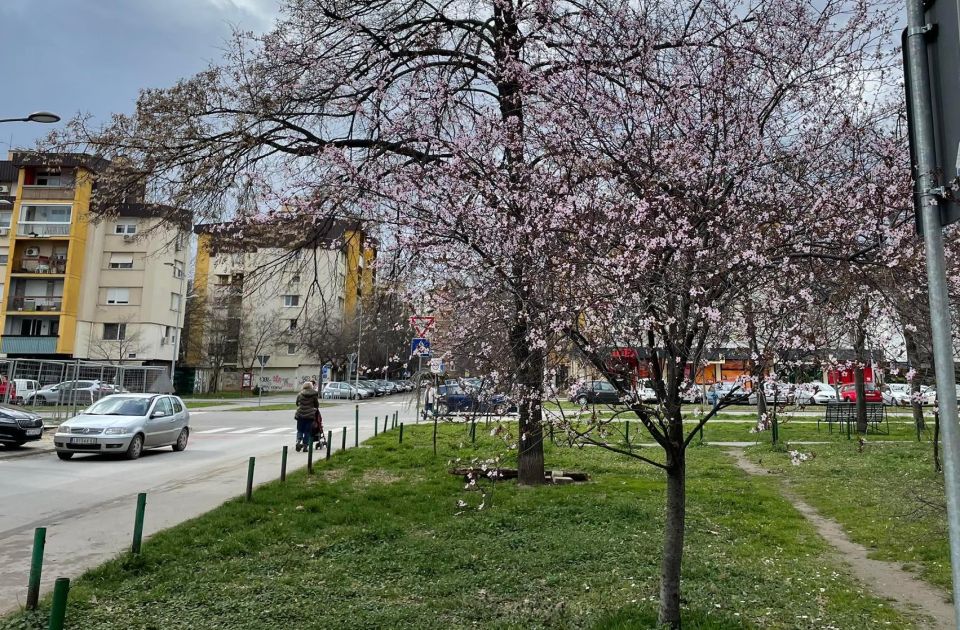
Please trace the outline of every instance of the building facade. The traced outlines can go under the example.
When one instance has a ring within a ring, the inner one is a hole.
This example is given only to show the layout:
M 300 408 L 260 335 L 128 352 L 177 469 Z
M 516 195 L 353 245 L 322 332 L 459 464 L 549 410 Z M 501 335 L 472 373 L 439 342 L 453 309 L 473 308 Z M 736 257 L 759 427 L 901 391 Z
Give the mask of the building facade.
M 187 351 L 187 364 L 198 368 L 197 389 L 205 391 L 260 387 L 277 391 L 293 391 L 309 378 L 319 379 L 327 355 L 349 355 L 350 336 L 361 315 L 363 298 L 373 291 L 376 244 L 358 225 L 342 220 L 324 221 L 314 226 L 303 220 L 280 222 L 252 229 L 223 224 L 197 226 L 197 250 L 193 289 L 196 299 L 191 305 L 190 340 Z M 259 356 L 269 357 L 261 371 Z
M 2 331 L 1 353 L 9 358 L 86 359 L 117 364 L 164 365 L 173 362 L 184 310 L 184 287 L 190 232 L 170 225 L 170 208 L 144 203 L 141 197 L 114 208 L 109 218 L 96 216 L 90 211 L 98 174 L 111 164 L 94 156 L 12 153 L 8 161 L 0 161 L 0 260 Z

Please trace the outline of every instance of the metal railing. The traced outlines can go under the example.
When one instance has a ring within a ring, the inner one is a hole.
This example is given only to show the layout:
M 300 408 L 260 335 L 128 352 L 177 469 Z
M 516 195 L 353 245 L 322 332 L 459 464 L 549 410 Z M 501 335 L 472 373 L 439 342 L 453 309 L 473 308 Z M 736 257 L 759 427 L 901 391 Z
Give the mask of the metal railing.
M 8 305 L 8 311 L 37 312 L 58 312 L 62 309 L 63 296 L 11 296 Z
M 17 226 L 17 236 L 68 236 L 70 233 L 71 223 L 37 222 L 32 222 L 20 221 Z
M 47 186 L 25 185 L 20 189 L 20 196 L 22 200 L 73 200 L 75 196 L 75 191 L 73 187 L 61 186 Z
M 14 262 L 13 273 L 57 274 L 61 275 L 65 273 L 66 265 L 66 260 L 62 259 L 49 260 L 45 261 L 37 258 L 22 258 Z

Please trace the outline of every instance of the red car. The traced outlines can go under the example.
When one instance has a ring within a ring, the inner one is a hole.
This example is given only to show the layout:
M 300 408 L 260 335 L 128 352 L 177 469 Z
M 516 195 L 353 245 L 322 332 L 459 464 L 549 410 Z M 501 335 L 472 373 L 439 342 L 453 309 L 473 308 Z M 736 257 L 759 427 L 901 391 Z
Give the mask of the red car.
M 865 400 L 869 403 L 882 403 L 883 400 L 881 391 L 872 383 L 865 383 Z M 839 397 L 842 402 L 856 402 L 857 396 L 854 384 L 846 384 L 839 387 Z

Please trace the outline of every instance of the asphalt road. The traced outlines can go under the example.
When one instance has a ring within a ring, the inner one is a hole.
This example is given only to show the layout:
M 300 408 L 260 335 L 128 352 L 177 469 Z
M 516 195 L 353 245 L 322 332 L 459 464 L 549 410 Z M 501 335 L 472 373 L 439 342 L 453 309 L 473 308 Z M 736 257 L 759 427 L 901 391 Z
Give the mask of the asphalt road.
M 74 578 L 130 547 L 138 492 L 147 492 L 144 537 L 203 513 L 244 492 L 249 456 L 256 456 L 255 485 L 279 478 L 282 445 L 289 445 L 288 470 L 306 466 L 306 455 L 294 451 L 295 429 L 291 411 L 235 412 L 211 408 L 191 412 L 191 438 L 186 450 L 177 454 L 169 448 L 147 451 L 136 461 L 77 455 L 70 461 L 60 461 L 53 452 L 35 444 L 15 452 L 0 451 L 0 613 L 15 609 L 25 603 L 34 528 L 47 527 L 42 589 L 48 592 L 57 576 Z M 399 411 L 401 421 L 412 423 L 416 411 L 408 394 L 361 402 L 359 441 L 373 435 L 373 418 L 378 415 L 381 429 L 384 417 Z M 333 401 L 333 406 L 323 409 L 325 430 L 333 429 L 332 451 L 340 450 L 342 430 L 346 430 L 348 449 L 354 445 L 354 403 Z M 235 404 L 250 407 L 249 399 Z M 325 453 L 314 453 L 319 460 Z

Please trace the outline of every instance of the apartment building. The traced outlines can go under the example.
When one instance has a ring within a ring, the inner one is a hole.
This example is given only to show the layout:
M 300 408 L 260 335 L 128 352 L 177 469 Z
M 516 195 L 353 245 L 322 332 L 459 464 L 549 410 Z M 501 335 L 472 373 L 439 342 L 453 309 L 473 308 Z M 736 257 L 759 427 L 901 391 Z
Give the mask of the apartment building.
M 362 298 L 372 292 L 374 281 L 373 265 L 377 245 L 358 224 L 342 220 L 325 220 L 312 225 L 304 219 L 280 219 L 269 225 L 241 228 L 229 224 L 201 225 L 194 228 L 198 236 L 194 283 L 195 305 L 205 304 L 191 319 L 191 338 L 187 353 L 187 363 L 199 369 L 198 380 L 201 389 L 238 389 L 259 384 L 266 389 L 285 391 L 296 389 L 306 378 L 318 378 L 322 368 L 315 349 L 304 342 L 308 331 L 328 330 L 334 339 L 356 322 Z M 262 372 L 257 357 L 263 355 L 270 357 Z
M 79 154 L 45 154 L 12 152 L 0 165 L 0 311 L 3 320 L 0 353 L 10 358 L 84 359 L 139 365 L 169 365 L 175 358 L 176 339 L 182 323 L 185 277 L 190 231 L 169 226 L 177 211 L 171 208 L 144 203 L 141 197 L 119 205 L 111 218 L 93 216 L 91 209 L 98 174 L 112 165 L 99 157 Z

